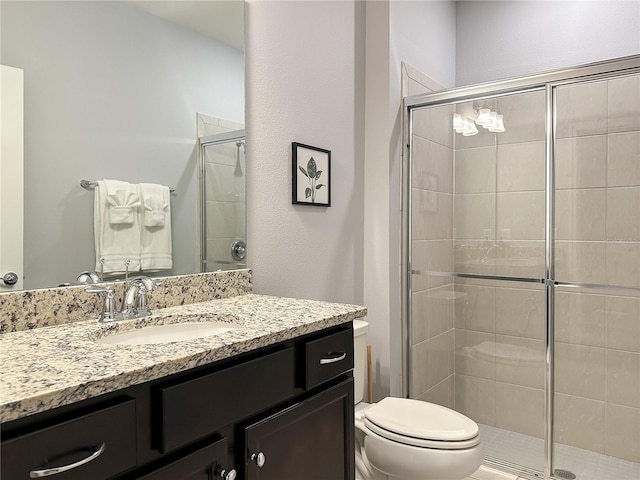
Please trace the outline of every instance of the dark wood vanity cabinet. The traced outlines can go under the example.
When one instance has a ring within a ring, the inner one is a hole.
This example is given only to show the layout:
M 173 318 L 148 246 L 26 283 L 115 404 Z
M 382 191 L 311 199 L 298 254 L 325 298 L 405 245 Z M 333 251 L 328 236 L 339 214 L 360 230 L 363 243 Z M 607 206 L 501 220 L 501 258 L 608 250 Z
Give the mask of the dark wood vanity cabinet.
M 205 366 L 7 423 L 2 424 L 0 475 L 1 480 L 20 480 L 32 478 L 49 478 L 57 480 L 230 480 L 234 479 L 269 480 L 354 480 L 353 357 L 353 327 L 348 323 L 233 357 Z M 62 467 L 62 471 L 49 470 Z
M 353 394 L 353 379 L 348 379 L 308 399 L 266 417 L 244 428 L 246 451 L 246 466 L 245 479 L 250 480 L 267 480 L 298 479 L 313 480 L 352 479 L 354 468 L 353 452 L 355 448 L 353 434 L 354 417 Z

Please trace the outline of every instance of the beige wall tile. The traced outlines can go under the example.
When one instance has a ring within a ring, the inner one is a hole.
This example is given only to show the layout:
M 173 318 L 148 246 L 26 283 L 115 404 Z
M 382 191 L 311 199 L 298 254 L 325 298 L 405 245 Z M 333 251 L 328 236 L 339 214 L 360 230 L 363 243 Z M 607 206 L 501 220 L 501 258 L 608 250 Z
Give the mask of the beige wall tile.
M 600 347 L 604 347 L 606 343 L 607 327 L 605 305 L 606 297 L 602 295 L 595 295 L 580 293 L 573 293 L 557 290 L 555 294 L 555 310 L 554 314 L 555 328 L 555 340 L 559 342 Z
M 497 413 L 495 426 L 527 435 L 542 438 L 544 433 L 544 394 L 543 390 L 528 388 L 506 383 L 496 382 L 496 409 Z
M 606 277 L 605 267 L 606 263 L 606 244 L 599 242 L 583 242 L 557 241 L 554 246 L 556 263 L 555 267 L 556 273 L 556 279 L 562 282 L 575 282 L 580 283 L 603 284 Z
M 562 138 L 557 140 L 555 146 L 555 185 L 557 189 L 606 187 L 607 181 L 607 135 L 598 135 L 597 136 L 575 137 Z
M 604 454 L 605 402 L 555 393 L 555 442 L 582 448 Z
M 605 400 L 606 349 L 568 344 L 556 342 L 555 349 L 555 392 L 583 397 L 596 400 Z
M 412 236 L 414 240 L 425 239 L 448 239 L 452 238 L 453 232 L 453 197 L 449 194 L 417 189 L 412 189 Z
M 495 194 L 473 194 L 471 195 L 455 195 L 454 225 L 457 239 L 484 239 L 483 235 L 486 229 L 491 231 L 491 238 L 495 238 Z
M 545 380 L 545 345 L 543 340 L 531 339 L 510 336 L 496 335 L 496 354 L 495 377 L 497 381 L 532 388 L 543 389 Z
M 544 140 L 545 136 L 545 95 L 543 91 L 534 92 L 522 93 L 500 97 L 498 99 L 498 112 L 504 115 L 505 132 L 497 135 L 498 144 L 527 142 Z
M 491 426 L 495 426 L 496 410 L 495 381 L 474 377 L 455 374 L 455 406 L 456 410 L 469 417 L 476 422 Z
M 607 81 L 597 81 L 560 87 L 556 89 L 557 94 L 556 101 L 556 110 L 557 114 L 556 125 L 556 138 L 580 136 L 588 136 L 607 133 Z
M 608 81 L 608 124 L 609 132 L 636 130 L 640 130 L 640 75 L 636 75 L 628 77 L 613 79 Z
M 606 401 L 622 405 L 640 408 L 640 354 L 613 350 L 608 350 L 606 362 Z
M 445 333 L 426 340 L 427 356 L 427 389 L 431 388 L 445 379 L 449 376 L 449 352 L 450 348 L 449 343 L 449 333 Z
M 544 192 L 510 192 L 510 193 L 497 193 L 497 228 L 498 233 L 507 228 L 510 232 L 511 240 L 543 240 L 545 233 L 545 197 Z
M 412 274 L 411 279 L 411 285 L 412 293 L 415 293 L 424 290 L 428 288 L 430 278 L 427 274 L 428 268 L 429 241 L 425 240 L 414 240 L 412 243 L 412 253 L 411 266 L 412 270 L 422 272 L 419 274 Z
M 636 186 L 640 185 L 640 132 L 635 131 L 626 133 L 612 134 L 608 135 L 608 153 L 607 182 L 608 186 Z
M 640 409 L 608 404 L 606 408 L 605 435 L 605 454 L 625 459 L 634 462 L 640 462 Z
M 506 335 L 525 337 L 535 339 L 544 339 L 546 327 L 545 306 L 545 295 L 543 290 L 516 289 L 498 288 L 496 290 L 496 333 Z
M 413 110 L 413 134 L 417 135 L 450 148 L 453 148 L 453 138 L 454 132 L 452 128 L 452 123 L 454 107 L 451 105 L 442 105 L 444 106 L 429 107 Z
M 496 147 L 492 145 L 493 146 L 455 150 L 455 194 L 480 193 L 488 193 L 495 192 L 496 186 Z
M 497 149 L 497 190 L 501 192 L 509 191 L 543 191 L 545 188 L 545 141 L 536 141 L 535 142 L 500 144 Z
M 414 240 L 412 243 L 412 259 L 411 268 L 416 271 L 420 271 L 422 275 L 416 275 L 412 276 L 412 289 L 414 292 L 430 288 L 434 288 L 446 285 L 450 283 L 451 279 L 445 276 L 433 275 L 428 275 L 428 271 L 441 272 L 450 272 L 453 268 L 453 240 Z
M 456 303 L 454 311 L 454 323 L 455 327 L 469 330 L 491 333 L 495 333 L 496 306 L 495 287 L 479 285 L 456 285 L 456 291 L 467 295 Z
M 610 285 L 618 285 L 636 287 L 640 287 L 640 242 L 630 242 L 628 243 L 622 242 L 620 243 L 608 243 L 606 246 L 606 283 Z
M 606 345 L 610 348 L 640 353 L 640 320 L 640 298 L 634 297 L 611 296 L 606 299 L 607 328 L 606 339 Z
M 612 241 L 640 241 L 640 187 L 621 187 L 607 189 L 606 214 L 606 228 L 607 240 Z
M 427 266 L 427 270 L 431 272 L 449 272 L 453 271 L 453 240 L 433 240 L 428 243 L 429 252 Z M 428 278 L 428 287 L 433 288 L 448 284 L 451 282 L 451 278 L 443 276 L 431 275 Z
M 412 340 L 414 344 L 443 333 L 453 328 L 453 312 L 454 304 L 452 286 L 445 286 L 439 288 L 421 291 L 412 294 L 411 310 L 412 310 Z
M 450 148 L 415 135 L 413 139 L 412 176 L 412 187 L 427 190 L 449 193 L 453 193 L 453 150 Z
M 466 330 L 456 329 L 455 336 L 455 373 L 476 377 L 491 379 L 495 379 L 495 335 L 487 333 L 483 333 Z
M 606 217 L 607 205 L 606 201 L 607 195 L 606 189 L 601 188 L 597 189 L 582 189 L 560 190 L 556 191 L 555 212 L 556 239 L 564 240 L 604 241 L 606 237 Z
M 423 401 L 424 401 L 441 405 L 453 409 L 454 407 L 454 376 L 452 375 L 428 390 L 423 394 L 416 398 Z
M 426 340 L 414 345 L 411 352 L 411 364 L 412 368 L 411 373 L 411 386 L 413 395 L 416 396 L 424 394 L 428 389 L 428 371 L 429 367 L 428 360 L 428 345 Z

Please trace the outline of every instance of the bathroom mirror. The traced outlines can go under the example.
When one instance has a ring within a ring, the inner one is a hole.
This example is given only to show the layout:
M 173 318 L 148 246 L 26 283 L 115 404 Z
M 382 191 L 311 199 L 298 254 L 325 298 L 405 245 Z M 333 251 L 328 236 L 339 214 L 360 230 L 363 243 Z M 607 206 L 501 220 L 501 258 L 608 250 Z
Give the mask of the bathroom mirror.
M 25 289 L 52 287 L 75 280 L 80 272 L 94 269 L 93 192 L 80 187 L 80 180 L 116 179 L 135 183 L 157 183 L 175 188 L 171 201 L 173 268 L 155 273 L 160 276 L 201 272 L 198 191 L 198 118 L 216 119 L 222 125 L 244 127 L 244 0 L 164 1 L 37 1 L 0 3 L 0 63 L 24 70 L 24 251 L 23 272 Z

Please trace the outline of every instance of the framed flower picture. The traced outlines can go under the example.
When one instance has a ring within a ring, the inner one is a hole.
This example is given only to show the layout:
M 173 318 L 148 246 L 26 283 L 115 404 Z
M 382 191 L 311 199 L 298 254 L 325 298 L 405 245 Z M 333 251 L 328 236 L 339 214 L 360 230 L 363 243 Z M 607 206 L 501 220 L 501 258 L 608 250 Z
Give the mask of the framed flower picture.
M 331 180 L 330 173 L 331 151 L 311 146 L 293 142 L 292 147 L 292 203 L 296 204 L 329 207 L 331 198 Z

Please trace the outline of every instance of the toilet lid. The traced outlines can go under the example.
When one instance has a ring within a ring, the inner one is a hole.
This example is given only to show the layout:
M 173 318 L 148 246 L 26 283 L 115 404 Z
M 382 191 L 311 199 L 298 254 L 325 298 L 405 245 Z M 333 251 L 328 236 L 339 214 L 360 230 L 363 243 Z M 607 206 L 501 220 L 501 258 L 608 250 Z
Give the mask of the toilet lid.
M 407 441 L 408 438 L 420 441 L 427 441 L 428 445 L 439 442 L 460 442 L 456 448 L 467 448 L 471 445 L 479 442 L 479 429 L 477 424 L 467 417 L 451 409 L 438 405 L 417 400 L 402 398 L 388 397 L 368 408 L 364 413 L 368 425 L 379 434 L 391 440 L 402 441 L 416 445 L 415 441 Z M 439 447 L 442 448 L 453 448 L 454 444 L 449 444 L 449 447 Z

